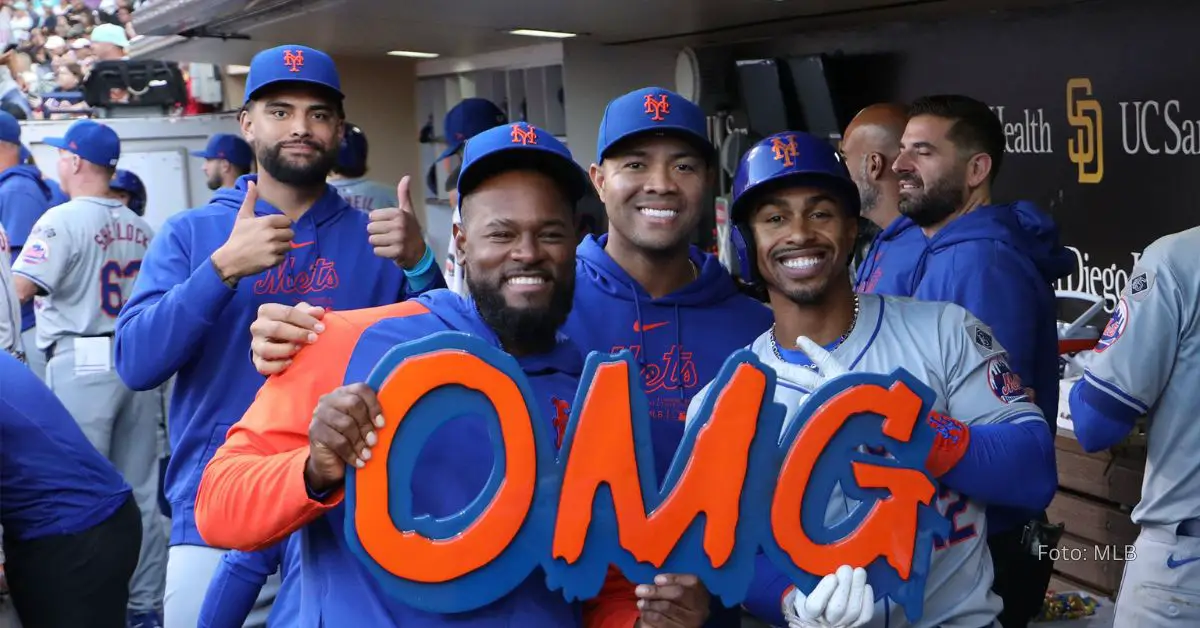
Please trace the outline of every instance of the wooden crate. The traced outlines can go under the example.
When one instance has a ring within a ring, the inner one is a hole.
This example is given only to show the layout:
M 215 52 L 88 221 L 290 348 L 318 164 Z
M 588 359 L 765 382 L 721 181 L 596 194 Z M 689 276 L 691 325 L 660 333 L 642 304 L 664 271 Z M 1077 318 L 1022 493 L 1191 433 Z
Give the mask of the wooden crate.
M 1059 489 L 1047 512 L 1051 523 L 1065 523 L 1066 529 L 1058 548 L 1055 565 L 1056 584 L 1115 597 L 1124 567 L 1125 548 L 1137 538 L 1138 527 L 1131 522 L 1129 513 L 1139 500 L 1145 461 L 1145 451 L 1143 446 L 1125 446 L 1109 451 L 1090 454 L 1084 451 L 1070 433 L 1060 430 L 1056 442 L 1059 482 Z

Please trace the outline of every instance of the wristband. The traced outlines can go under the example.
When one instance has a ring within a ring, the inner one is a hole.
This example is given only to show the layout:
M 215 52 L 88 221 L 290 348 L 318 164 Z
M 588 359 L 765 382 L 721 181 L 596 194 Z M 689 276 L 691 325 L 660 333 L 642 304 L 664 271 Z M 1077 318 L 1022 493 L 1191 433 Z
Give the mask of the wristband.
M 434 258 L 431 247 L 426 242 L 426 249 L 416 266 L 412 269 L 402 269 L 407 278 L 412 278 L 425 274 L 434 265 Z
M 937 412 L 931 412 L 927 417 L 927 422 L 935 431 L 934 443 L 926 462 L 926 468 L 935 478 L 939 478 L 953 468 L 962 458 L 965 454 L 969 445 L 970 437 L 969 428 L 962 422 Z

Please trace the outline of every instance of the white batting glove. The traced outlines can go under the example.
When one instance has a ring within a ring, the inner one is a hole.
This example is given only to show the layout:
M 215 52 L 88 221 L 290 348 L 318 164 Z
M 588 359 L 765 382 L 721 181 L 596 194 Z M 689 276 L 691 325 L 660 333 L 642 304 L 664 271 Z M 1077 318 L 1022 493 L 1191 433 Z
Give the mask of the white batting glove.
M 824 577 L 810 595 L 806 596 L 795 588 L 784 598 L 783 613 L 789 628 L 858 628 L 872 621 L 875 604 L 873 589 L 866 581 L 867 574 L 864 569 L 842 565 L 836 573 Z
M 850 371 L 829 352 L 806 336 L 801 336 L 796 339 L 797 347 L 811 360 L 816 370 L 811 369 L 784 362 L 775 365 L 775 369 L 778 376 L 811 391 L 815 390 L 829 380 L 849 372 Z

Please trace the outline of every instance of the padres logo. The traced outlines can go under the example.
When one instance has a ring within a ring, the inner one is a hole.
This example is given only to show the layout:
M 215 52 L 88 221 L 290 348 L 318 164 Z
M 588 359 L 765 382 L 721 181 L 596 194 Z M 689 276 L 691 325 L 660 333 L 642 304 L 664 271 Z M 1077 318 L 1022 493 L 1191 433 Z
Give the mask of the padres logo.
M 1071 161 L 1078 165 L 1078 182 L 1083 183 L 1098 183 L 1103 179 L 1104 169 L 1102 110 L 1099 101 L 1091 97 L 1093 93 L 1091 81 L 1086 78 L 1073 78 L 1068 80 L 1066 88 L 1067 112 L 1068 123 L 1075 128 L 1074 137 L 1068 140 L 1068 155 Z

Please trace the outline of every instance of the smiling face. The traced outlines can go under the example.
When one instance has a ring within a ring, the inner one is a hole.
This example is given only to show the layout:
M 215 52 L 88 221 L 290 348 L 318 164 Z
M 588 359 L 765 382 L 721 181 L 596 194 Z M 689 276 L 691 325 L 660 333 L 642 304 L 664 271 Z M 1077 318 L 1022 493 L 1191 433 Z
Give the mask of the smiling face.
M 619 240 L 654 256 L 686 249 L 702 217 L 702 211 L 711 176 L 704 156 L 691 143 L 676 137 L 661 135 L 643 135 L 621 143 L 608 153 L 601 164 L 591 166 L 591 177 L 598 194 L 605 205 L 609 224 L 609 241 Z
M 753 235 L 758 270 L 769 294 L 782 296 L 800 305 L 807 305 L 822 302 L 835 282 L 848 282 L 848 261 L 857 235 L 857 221 L 841 205 L 837 197 L 825 190 L 813 187 L 790 187 L 763 193 L 748 216 L 748 225 Z
M 572 218 L 573 208 L 558 184 L 545 174 L 526 170 L 517 170 L 495 175 L 482 182 L 463 199 L 462 214 L 463 222 L 454 226 L 458 260 L 465 266 L 468 286 L 482 317 L 512 351 L 512 345 L 541 348 L 553 344 L 557 330 L 565 322 L 573 300 L 575 272 L 575 243 Z
M 300 84 L 289 84 L 258 95 L 241 117 L 243 135 L 253 148 L 263 171 L 282 183 L 304 187 L 323 185 L 337 158 L 343 123 L 339 105 L 325 90 Z

